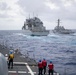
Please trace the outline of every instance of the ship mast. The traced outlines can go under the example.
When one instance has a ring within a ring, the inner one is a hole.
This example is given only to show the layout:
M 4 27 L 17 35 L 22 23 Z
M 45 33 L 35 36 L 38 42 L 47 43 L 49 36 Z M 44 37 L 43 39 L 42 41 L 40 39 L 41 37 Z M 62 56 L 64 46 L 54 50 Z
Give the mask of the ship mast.
M 58 26 L 59 28 L 60 20 L 60 19 L 58 19 Z

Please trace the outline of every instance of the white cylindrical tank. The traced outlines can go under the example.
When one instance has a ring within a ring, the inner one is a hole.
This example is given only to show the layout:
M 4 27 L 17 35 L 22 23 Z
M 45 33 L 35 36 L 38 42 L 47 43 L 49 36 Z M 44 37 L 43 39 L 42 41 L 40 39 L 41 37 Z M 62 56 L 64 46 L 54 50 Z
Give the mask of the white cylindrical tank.
M 8 75 L 8 69 L 7 62 L 3 54 L 1 52 L 0 55 L 0 75 Z

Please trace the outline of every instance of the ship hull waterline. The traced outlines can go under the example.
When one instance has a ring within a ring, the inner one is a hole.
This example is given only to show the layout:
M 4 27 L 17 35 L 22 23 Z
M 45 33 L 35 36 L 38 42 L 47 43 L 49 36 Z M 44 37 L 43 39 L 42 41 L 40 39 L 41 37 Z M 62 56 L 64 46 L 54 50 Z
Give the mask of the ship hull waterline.
M 47 36 L 49 33 L 49 31 L 33 31 L 27 30 L 23 30 L 23 32 L 25 35 L 36 36 Z

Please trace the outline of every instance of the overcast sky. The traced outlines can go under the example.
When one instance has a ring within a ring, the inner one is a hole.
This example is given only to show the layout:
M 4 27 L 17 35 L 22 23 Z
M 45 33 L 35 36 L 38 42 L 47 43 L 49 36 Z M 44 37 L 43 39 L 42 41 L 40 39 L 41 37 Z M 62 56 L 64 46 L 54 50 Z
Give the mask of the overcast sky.
M 43 21 L 44 25 L 47 29 L 54 29 L 54 28 L 57 24 L 57 19 L 59 18 L 61 21 L 60 25 L 63 26 L 68 29 L 76 29 L 76 0 L 0 0 L 0 30 L 21 30 L 21 29 L 24 24 L 25 19 L 30 17 L 37 16 Z

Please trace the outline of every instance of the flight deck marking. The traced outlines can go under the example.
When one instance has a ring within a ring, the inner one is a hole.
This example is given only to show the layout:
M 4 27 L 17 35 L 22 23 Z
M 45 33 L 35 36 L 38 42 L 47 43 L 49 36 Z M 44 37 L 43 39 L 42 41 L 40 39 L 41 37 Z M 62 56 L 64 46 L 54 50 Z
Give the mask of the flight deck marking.
M 18 71 L 18 73 L 28 73 L 25 71 Z
M 28 64 L 26 66 L 29 71 L 31 74 L 32 75 L 34 75 L 33 71 L 31 69 Z M 25 64 L 26 64 L 26 63 L 25 62 Z
M 25 64 L 27 68 L 28 69 L 30 74 L 33 75 L 34 75 L 34 74 L 29 65 L 27 64 L 29 63 L 21 62 L 12 62 L 15 64 Z M 17 71 L 7 71 L 10 73 L 16 73 Z M 24 71 L 18 71 L 19 74 L 20 73 L 27 73 Z
M 10 73 L 16 73 L 16 71 L 7 71 Z
M 28 63 L 22 62 L 12 62 L 15 64 L 25 64 L 26 65 Z
M 23 74 L 27 73 L 31 73 L 30 72 L 22 71 L 7 71 L 10 73 L 25 73 Z M 59 73 L 54 73 L 54 75 L 59 75 Z M 35 74 L 37 74 L 37 72 L 32 72 Z M 47 72 L 46 74 L 48 74 Z
M 7 71 L 10 73 L 28 73 L 25 71 L 17 71 L 19 72 L 15 71 Z
M 21 71 L 17 71 L 19 72 L 15 71 L 7 71 L 10 73 L 29 73 L 31 72 Z M 36 74 L 36 72 L 32 72 L 35 74 Z

